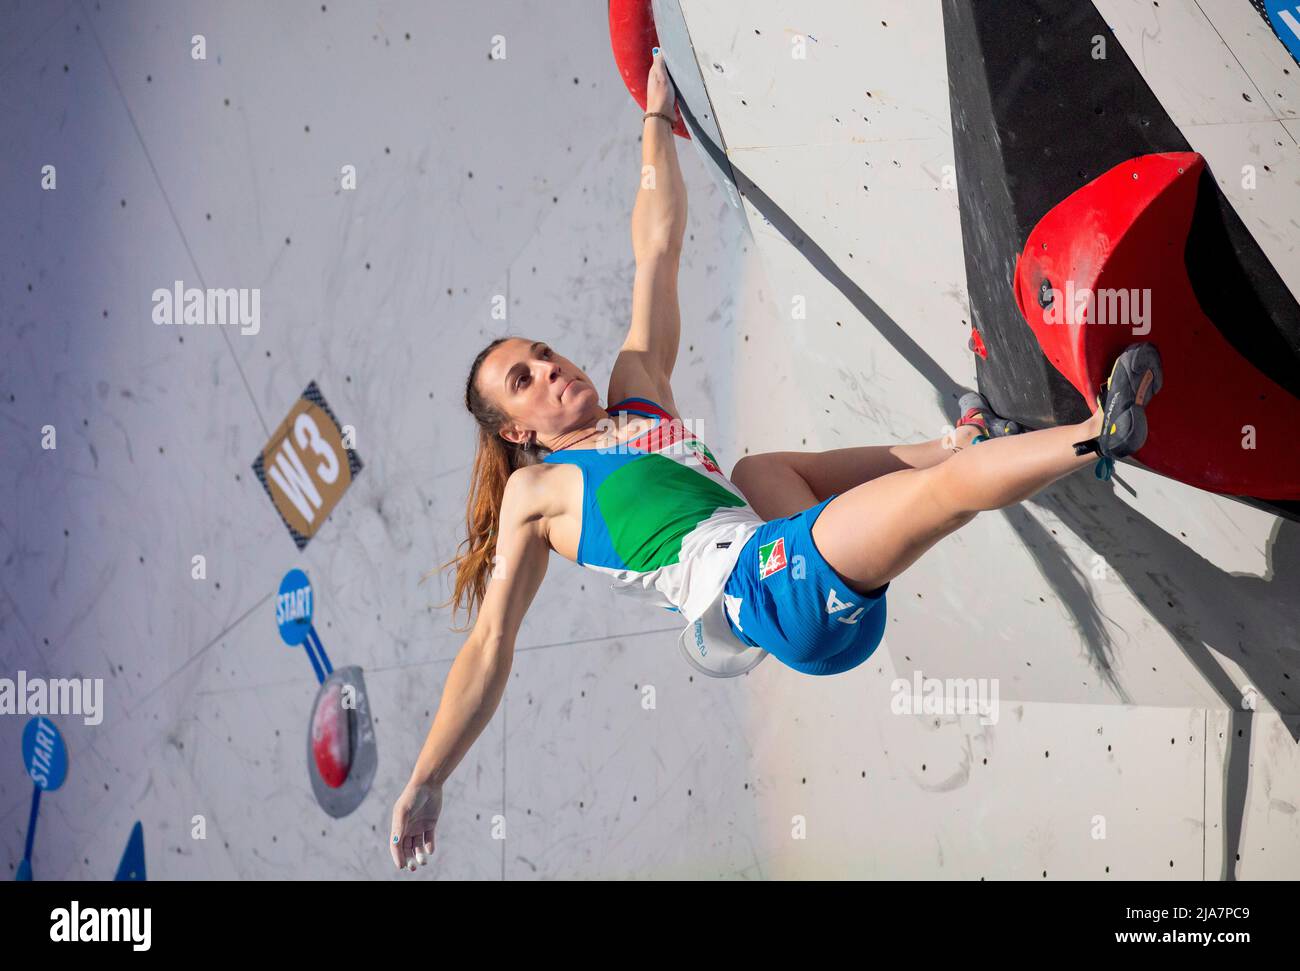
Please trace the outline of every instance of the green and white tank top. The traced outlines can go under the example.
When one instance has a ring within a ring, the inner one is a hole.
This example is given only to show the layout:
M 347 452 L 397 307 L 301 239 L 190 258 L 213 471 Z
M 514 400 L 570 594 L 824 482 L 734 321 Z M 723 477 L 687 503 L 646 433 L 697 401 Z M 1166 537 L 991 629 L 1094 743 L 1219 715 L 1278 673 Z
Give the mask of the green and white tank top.
M 623 411 L 657 419 L 652 427 L 631 441 L 605 448 L 563 449 L 549 453 L 542 461 L 578 465 L 583 475 L 582 522 L 576 562 L 610 577 L 613 588 L 678 612 L 692 624 L 720 594 L 744 544 L 763 521 L 724 474 L 709 448 L 677 419 L 651 400 L 632 396 L 606 409 L 611 416 Z

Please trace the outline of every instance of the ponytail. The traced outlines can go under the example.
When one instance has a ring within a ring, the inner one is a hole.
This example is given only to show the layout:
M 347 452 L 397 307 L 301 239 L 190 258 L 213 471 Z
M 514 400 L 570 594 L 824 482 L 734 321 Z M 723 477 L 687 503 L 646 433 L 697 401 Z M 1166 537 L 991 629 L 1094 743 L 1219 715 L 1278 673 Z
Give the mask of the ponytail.
M 478 438 L 466 506 L 467 537 L 459 545 L 457 555 L 440 566 L 439 571 L 455 566 L 454 592 L 450 599 L 439 606 L 454 605 L 454 611 L 464 610 L 469 614 L 471 623 L 485 596 L 487 584 L 493 570 L 503 496 L 509 476 L 519 468 L 538 463 L 547 450 L 509 442 L 498 433 L 509 418 L 478 391 L 476 380 L 480 367 L 490 352 L 511 337 L 496 338 L 479 352 L 473 363 L 466 384 L 465 405 L 478 424 Z M 468 630 L 468 625 L 453 630 Z

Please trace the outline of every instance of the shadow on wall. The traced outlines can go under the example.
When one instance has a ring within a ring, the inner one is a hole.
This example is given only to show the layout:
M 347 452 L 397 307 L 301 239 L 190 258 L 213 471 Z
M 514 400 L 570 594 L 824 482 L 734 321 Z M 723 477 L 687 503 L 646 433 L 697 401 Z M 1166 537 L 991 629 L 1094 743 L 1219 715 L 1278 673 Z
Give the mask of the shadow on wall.
M 1224 861 L 1220 879 L 1233 879 L 1248 792 L 1254 712 L 1245 708 L 1247 690 L 1252 689 L 1276 708 L 1293 741 L 1300 740 L 1300 706 L 1287 689 L 1294 681 L 1288 672 L 1300 668 L 1300 650 L 1295 633 L 1300 627 L 1300 600 L 1290 579 L 1300 573 L 1300 525 L 1278 517 L 1266 551 L 1268 569 L 1263 577 L 1229 574 L 1169 535 L 1113 494 L 1091 490 L 1089 481 L 1077 475 L 1065 478 L 1028 500 L 1056 516 L 1095 550 L 1152 616 L 1165 629 L 1230 712 L 1224 785 Z M 1073 616 L 1083 621 L 1079 626 L 1094 664 L 1123 698 L 1124 694 L 1112 671 L 1113 642 L 1097 619 L 1097 612 L 1076 567 L 1044 530 L 1020 505 L 1001 511 Z M 1241 666 L 1246 683 L 1238 686 L 1206 645 Z
M 1300 684 L 1294 684 L 1289 672 L 1300 666 L 1300 650 L 1294 632 L 1300 628 L 1300 599 L 1288 579 L 1300 574 L 1300 525 L 1278 517 L 1266 551 L 1269 567 L 1264 577 L 1230 574 L 1165 532 L 1114 494 L 1096 489 L 1091 479 L 1077 475 L 1060 480 L 1028 500 L 1061 520 L 1103 558 L 1107 566 L 1165 630 L 1230 710 L 1243 710 L 1247 688 L 1252 688 L 1286 716 L 1293 739 L 1300 740 Z M 1094 664 L 1121 697 L 1128 701 L 1111 668 L 1114 644 L 1096 621 L 1097 612 L 1076 566 L 1063 560 L 1059 546 L 1021 506 L 1001 510 L 1079 625 Z M 1207 645 L 1241 666 L 1247 684 L 1236 684 L 1214 657 Z

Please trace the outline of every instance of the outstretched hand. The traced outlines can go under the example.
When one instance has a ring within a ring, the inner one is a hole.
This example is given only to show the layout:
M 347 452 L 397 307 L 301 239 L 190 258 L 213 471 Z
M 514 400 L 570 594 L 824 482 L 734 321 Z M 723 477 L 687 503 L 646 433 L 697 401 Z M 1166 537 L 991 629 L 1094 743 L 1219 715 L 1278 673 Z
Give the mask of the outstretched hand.
M 675 108 L 676 92 L 665 65 L 663 52 L 661 48 L 659 53 L 653 56 L 652 63 L 647 79 L 646 112 L 662 112 L 672 117 Z
M 398 869 L 416 870 L 416 863 L 424 867 L 434 852 L 434 832 L 442 804 L 442 786 L 434 783 L 407 784 L 395 805 L 390 829 L 389 844 L 393 860 Z

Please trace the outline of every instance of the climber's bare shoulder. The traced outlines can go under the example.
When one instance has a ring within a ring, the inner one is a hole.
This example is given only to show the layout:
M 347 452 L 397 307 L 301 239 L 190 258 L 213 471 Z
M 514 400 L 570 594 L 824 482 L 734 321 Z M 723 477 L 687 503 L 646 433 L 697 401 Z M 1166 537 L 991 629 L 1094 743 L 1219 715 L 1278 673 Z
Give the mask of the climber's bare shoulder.
M 548 547 L 566 558 L 576 562 L 581 527 L 582 469 L 572 464 L 543 463 L 521 468 L 512 473 L 508 481 L 502 508 L 502 535 L 508 528 L 531 531 L 544 541 Z M 505 515 L 510 509 L 509 527 Z

